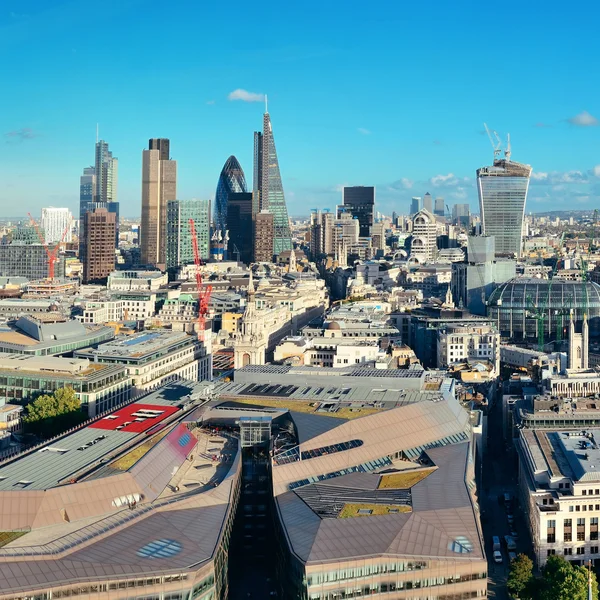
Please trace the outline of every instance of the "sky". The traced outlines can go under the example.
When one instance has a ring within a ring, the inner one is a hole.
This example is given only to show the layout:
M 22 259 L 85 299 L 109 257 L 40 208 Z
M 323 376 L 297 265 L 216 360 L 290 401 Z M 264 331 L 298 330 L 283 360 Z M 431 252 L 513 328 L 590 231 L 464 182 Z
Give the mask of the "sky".
M 595 71 L 600 52 L 597 34 L 600 6 L 591 2 L 573 5 L 533 1 L 515 5 L 464 1 L 459 3 L 343 0 L 288 2 L 275 1 L 113 0 L 91 3 L 78 0 L 0 0 L 0 54 L 2 58 L 0 106 L 0 217 L 39 215 L 43 206 L 67 206 L 77 213 L 80 172 L 93 163 L 96 124 L 119 162 L 119 199 L 123 216 L 138 217 L 141 210 L 141 158 L 150 137 L 169 137 L 172 155 L 178 162 L 178 198 L 213 198 L 219 173 L 229 154 L 237 156 L 251 186 L 253 131 L 261 129 L 266 93 L 290 216 L 307 215 L 312 208 L 331 208 L 340 203 L 343 185 L 376 185 L 376 209 L 386 214 L 407 212 L 411 196 L 444 196 L 448 205 L 467 202 L 477 211 L 476 168 L 490 163 L 494 154 L 483 127 L 484 121 L 504 139 L 510 132 L 513 159 L 534 166 L 526 211 L 600 208 L 600 79 Z

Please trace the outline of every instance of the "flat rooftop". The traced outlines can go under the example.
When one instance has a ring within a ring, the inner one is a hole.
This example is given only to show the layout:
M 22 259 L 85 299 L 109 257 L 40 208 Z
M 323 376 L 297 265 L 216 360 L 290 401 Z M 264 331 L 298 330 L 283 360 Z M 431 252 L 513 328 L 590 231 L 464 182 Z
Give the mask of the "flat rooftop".
M 128 336 L 120 336 L 111 341 L 101 344 L 97 349 L 86 349 L 78 352 L 78 355 L 85 356 L 130 357 L 134 358 L 152 354 L 167 347 L 187 341 L 191 341 L 192 337 L 185 333 L 168 330 L 152 330 L 154 331 L 143 332 Z
M 548 434 L 548 437 L 558 442 L 562 450 L 572 469 L 575 480 L 580 481 L 600 481 L 600 448 L 598 444 L 600 441 L 600 429 L 590 429 L 578 432 L 568 431 L 559 431 Z

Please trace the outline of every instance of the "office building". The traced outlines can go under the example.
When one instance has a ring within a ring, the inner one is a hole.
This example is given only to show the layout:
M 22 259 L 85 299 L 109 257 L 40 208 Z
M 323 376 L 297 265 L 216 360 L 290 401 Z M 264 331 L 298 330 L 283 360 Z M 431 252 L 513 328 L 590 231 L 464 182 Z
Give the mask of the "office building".
M 118 164 L 118 159 L 112 155 L 107 142 L 101 140 L 96 143 L 95 152 L 95 167 L 94 172 L 96 180 L 95 201 L 103 203 L 111 203 L 117 201 Z
M 252 204 L 253 194 L 250 192 L 243 192 L 239 193 L 230 193 L 227 206 L 226 221 L 229 233 L 228 250 L 228 257 L 244 264 L 251 264 L 253 253 L 252 238 L 252 229 L 253 225 L 252 216 Z
M 127 336 L 118 337 L 111 341 L 100 345 L 95 349 L 82 349 L 74 353 L 75 358 L 83 358 L 99 364 L 120 364 L 125 365 L 134 387 L 138 390 L 149 390 L 174 379 L 182 379 L 194 381 L 212 379 L 211 367 L 210 340 L 201 343 L 195 336 L 180 332 L 162 329 L 156 329 Z
M 213 219 L 214 231 L 220 232 L 224 236 L 226 230 L 231 228 L 227 220 L 228 202 L 230 195 L 234 193 L 243 193 L 247 192 L 247 186 L 243 170 L 236 157 L 232 155 L 227 160 L 220 174 L 216 190 L 214 208 L 214 215 Z
M 268 210 L 273 216 L 273 226 L 272 255 L 277 255 L 284 251 L 293 249 L 288 214 L 281 177 L 269 112 L 265 112 L 263 116 L 263 131 L 254 133 L 254 174 L 253 189 L 254 197 L 253 214 L 257 215 L 259 211 Z
M 335 215 L 330 213 L 328 209 L 321 210 L 312 209 L 310 219 L 310 250 L 312 259 L 316 260 L 322 257 L 333 253 L 333 231 Z
M 267 211 L 263 210 L 255 216 L 254 223 L 254 262 L 272 262 L 273 258 L 274 230 L 274 215 Z
M 414 215 L 420 211 L 423 207 L 423 202 L 421 197 L 413 197 L 411 200 L 410 216 Z
M 95 200 L 96 188 L 96 184 L 95 167 L 92 166 L 84 168 L 83 173 L 80 178 L 80 204 L 79 219 L 82 223 L 84 215 L 87 210 L 91 209 L 92 205 Z
M 53 244 L 61 242 L 72 242 L 72 222 L 73 218 L 68 208 L 60 208 L 50 207 L 48 208 L 42 208 L 41 219 L 41 227 L 43 231 L 46 244 Z
M 444 199 L 441 197 L 437 197 L 435 200 L 434 211 L 434 215 L 437 216 L 444 217 L 445 215 L 445 208 Z
M 416 259 L 421 263 L 431 262 L 435 259 L 437 252 L 437 225 L 434 215 L 424 208 L 413 217 L 412 235 L 410 257 Z
M 344 208 L 354 217 L 358 219 L 359 223 L 359 237 L 369 237 L 371 232 L 371 228 L 374 222 L 375 188 L 364 186 L 354 186 L 352 187 L 344 187 L 342 191 L 343 203 Z
M 210 200 L 170 200 L 167 204 L 166 249 L 166 269 L 175 272 L 180 266 L 194 263 L 194 255 L 189 221 L 193 218 L 197 239 L 199 252 L 201 259 L 208 260 L 210 248 Z
M 481 167 L 477 172 L 477 182 L 482 223 L 482 234 L 495 237 L 495 250 L 497 255 L 520 256 L 522 252 L 523 219 L 530 177 L 532 170 L 531 166 L 511 161 L 510 156 L 510 150 L 508 150 L 504 159 L 495 158 L 492 166 Z
M 96 283 L 105 282 L 108 277 L 115 267 L 115 246 L 116 224 L 116 214 L 109 211 L 105 208 L 95 208 L 92 212 L 88 211 L 84 217 L 84 236 L 81 242 L 86 246 L 85 261 L 83 265 L 83 283 Z
M 143 151 L 142 162 L 142 206 L 140 240 L 141 256 L 142 264 L 154 266 L 162 270 L 166 269 L 166 255 L 167 205 L 170 200 L 176 200 L 177 162 L 170 159 L 170 144 L 168 139 L 149 139 L 149 149 Z
M 454 204 L 452 212 L 452 220 L 454 225 L 465 227 L 469 227 L 470 223 L 470 205 L 465 203 L 461 204 Z
M 428 192 L 424 195 L 423 200 L 423 208 L 429 212 L 433 214 L 433 202 L 431 194 Z
M 449 323 L 438 329 L 437 350 L 437 368 L 444 369 L 460 363 L 479 363 L 486 362 L 491 364 L 493 375 L 499 375 L 500 365 L 500 335 L 495 326 L 491 324 L 474 324 Z
M 180 382 L 156 391 L 34 451 L 0 465 L 0 497 L 7 510 L 1 511 L 0 522 L 4 538 L 17 543 L 4 545 L 0 557 L 0 598 L 94 598 L 101 600 L 132 598 L 215 600 L 228 598 L 228 549 L 241 486 L 241 457 L 239 440 L 205 432 L 182 409 L 185 400 L 192 408 L 196 398 L 206 391 L 200 384 Z
M 31 281 L 47 278 L 49 274 L 48 265 L 48 259 L 45 247 L 39 243 L 33 243 L 13 242 L 9 244 L 0 244 L 0 276 L 5 277 L 22 277 Z M 54 266 L 54 277 L 59 278 L 64 277 L 65 273 L 65 263 L 64 256 L 59 256 Z

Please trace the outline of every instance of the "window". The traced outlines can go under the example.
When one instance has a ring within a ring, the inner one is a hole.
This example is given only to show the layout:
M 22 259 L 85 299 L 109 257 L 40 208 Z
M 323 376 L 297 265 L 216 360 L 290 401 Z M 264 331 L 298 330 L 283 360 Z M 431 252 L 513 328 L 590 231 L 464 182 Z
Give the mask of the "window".
M 591 546 L 590 551 L 591 554 L 598 554 L 599 552 L 599 547 L 597 546 Z
M 548 549 L 547 552 L 547 556 L 555 555 L 556 552 L 555 549 Z
M 577 555 L 581 555 L 585 554 L 585 547 L 579 547 L 577 548 L 576 549 L 576 553 Z
M 564 554 L 565 556 L 569 556 L 572 555 L 572 548 L 565 548 L 564 550 Z

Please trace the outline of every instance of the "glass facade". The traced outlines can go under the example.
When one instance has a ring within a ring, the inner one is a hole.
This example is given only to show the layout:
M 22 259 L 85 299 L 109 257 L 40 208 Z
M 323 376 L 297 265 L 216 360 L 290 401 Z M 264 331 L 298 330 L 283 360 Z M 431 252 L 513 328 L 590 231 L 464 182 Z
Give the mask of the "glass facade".
M 572 312 L 577 328 L 581 327 L 586 303 L 585 296 L 587 295 L 587 311 L 590 337 L 600 337 L 600 286 L 592 282 L 577 282 L 554 279 L 549 293 L 549 280 L 515 278 L 501 285 L 492 294 L 488 302 L 488 316 L 495 321 L 502 337 L 516 339 L 537 338 L 537 322 L 531 309 L 531 304 L 539 308 L 545 306 L 547 312 L 544 325 L 547 340 L 555 338 L 558 327 L 568 327 L 570 316 L 565 314 L 565 307 Z
M 214 218 L 214 230 L 223 232 L 230 227 L 227 223 L 227 207 L 230 193 L 245 193 L 247 190 L 245 176 L 243 171 L 236 157 L 232 155 L 227 160 L 220 174 L 215 195 Z
M 530 166 L 506 160 L 495 160 L 492 167 L 483 167 L 477 170 L 477 178 L 483 234 L 495 237 L 495 249 L 496 255 L 511 255 L 520 256 L 522 249 L 522 238 L 523 220 L 530 175 L 532 170 Z
M 260 180 L 254 182 L 254 186 L 259 192 L 260 210 L 267 210 L 274 215 L 274 227 L 273 254 L 277 255 L 284 251 L 292 249 L 291 233 L 276 149 L 273 135 L 272 126 L 269 113 L 264 113 L 263 122 L 263 135 L 255 135 L 254 158 L 254 169 L 255 177 L 260 175 Z
M 168 202 L 167 208 L 166 259 L 166 270 L 173 270 L 182 265 L 194 263 L 194 257 L 190 231 L 189 220 L 193 218 L 197 237 L 199 250 L 201 259 L 207 260 L 209 256 L 210 244 L 210 200 L 173 200 Z

